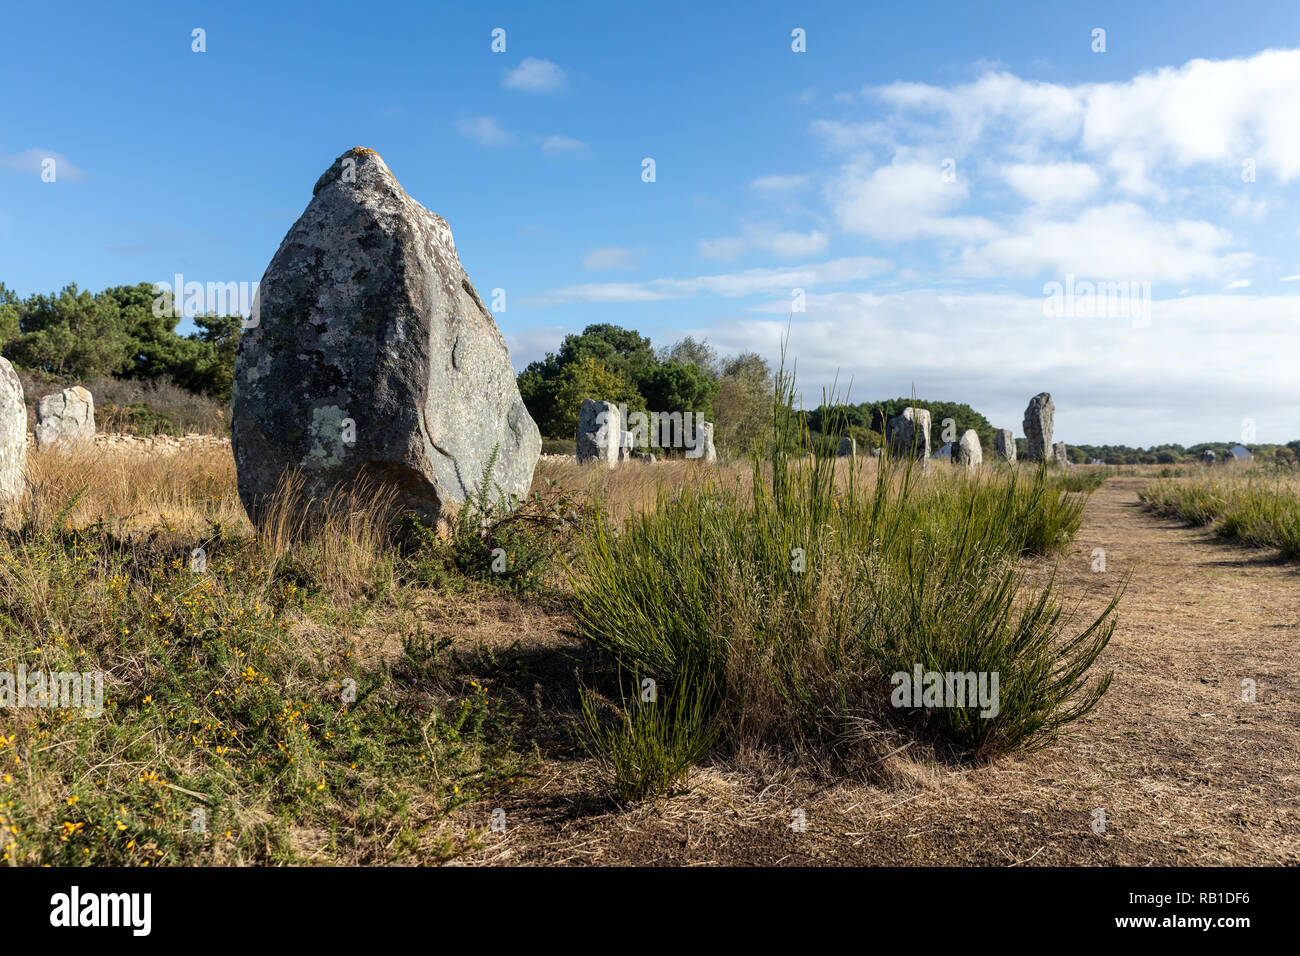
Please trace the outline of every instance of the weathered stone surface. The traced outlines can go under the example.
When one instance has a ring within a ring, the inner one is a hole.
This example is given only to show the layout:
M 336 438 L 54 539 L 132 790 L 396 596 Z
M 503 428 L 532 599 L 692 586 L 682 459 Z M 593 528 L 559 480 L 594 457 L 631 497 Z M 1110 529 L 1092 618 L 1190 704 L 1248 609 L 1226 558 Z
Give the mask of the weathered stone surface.
M 400 504 L 443 526 L 480 484 L 486 463 L 497 454 L 491 482 L 508 496 L 525 496 L 540 452 L 540 433 L 521 401 L 505 340 L 462 267 L 448 223 L 409 197 L 376 152 L 355 148 L 339 157 L 316 183 L 310 203 L 284 239 L 264 275 L 237 353 L 233 397 L 233 444 L 241 500 L 255 518 L 285 471 L 300 470 L 310 493 L 319 493 L 364 473 L 395 488 Z
M 1214 463 L 1217 457 L 1215 451 L 1207 449 L 1203 453 L 1203 461 L 1207 463 Z
M 1017 456 L 1016 446 L 1012 429 L 996 429 L 994 436 L 994 452 L 997 459 L 1002 461 L 1015 463 Z
M 0 507 L 12 504 L 23 494 L 26 486 L 27 431 L 27 416 L 22 385 L 10 362 L 0 356 Z
M 716 462 L 717 458 L 714 442 L 714 424 L 706 421 L 696 420 L 693 436 L 687 436 L 686 458 L 711 463 Z
M 1050 461 L 1052 457 L 1052 437 L 1054 413 L 1054 404 L 1049 393 L 1044 392 L 1032 397 L 1026 409 L 1023 422 L 1023 428 L 1026 438 L 1026 458 L 1031 461 L 1043 459 Z
M 44 396 L 37 402 L 36 413 L 35 440 L 38 448 L 46 448 L 55 445 L 73 446 L 93 442 L 95 433 L 94 402 L 91 393 L 81 386 L 75 386 Z
M 856 457 L 856 443 L 853 438 L 846 436 L 840 439 L 837 452 L 838 457 Z
M 896 455 L 913 456 L 921 460 L 928 459 L 930 455 L 930 440 L 931 418 L 929 411 L 908 406 L 897 416 L 891 419 L 888 424 L 888 432 L 891 449 Z
M 657 460 L 655 454 L 647 453 L 633 452 L 633 459 L 644 464 L 655 464 Z
M 1052 449 L 1053 453 L 1052 458 L 1064 465 L 1070 465 L 1067 447 L 1064 442 L 1055 442 Z
M 585 398 L 579 410 L 576 438 L 576 451 L 579 464 L 594 462 L 611 468 L 616 467 L 623 456 L 622 440 L 626 433 L 622 427 L 621 414 L 617 404 Z
M 954 445 L 954 455 L 955 463 L 963 466 L 968 469 L 976 468 L 982 464 L 982 449 L 978 434 L 972 429 L 967 429 L 962 435 L 959 441 Z

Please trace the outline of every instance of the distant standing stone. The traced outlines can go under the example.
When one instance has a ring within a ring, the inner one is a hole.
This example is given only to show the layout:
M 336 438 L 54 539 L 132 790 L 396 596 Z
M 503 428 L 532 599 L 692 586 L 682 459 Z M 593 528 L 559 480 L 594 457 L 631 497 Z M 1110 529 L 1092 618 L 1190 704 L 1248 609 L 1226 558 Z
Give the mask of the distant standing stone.
M 1049 393 L 1043 392 L 1033 397 L 1026 408 L 1023 424 L 1023 428 L 1026 438 L 1026 456 L 1029 461 L 1052 460 L 1052 437 L 1054 414 L 1054 404 Z
M 897 455 L 914 457 L 919 460 L 927 460 L 930 455 L 930 438 L 931 416 L 929 411 L 908 406 L 900 414 L 889 421 L 888 430 L 891 449 Z
M 837 453 L 838 457 L 856 457 L 856 442 L 852 437 L 846 436 L 840 439 Z
M 75 386 L 43 397 L 37 402 L 36 413 L 35 439 L 38 450 L 55 445 L 74 446 L 93 442 L 95 433 L 94 402 L 91 393 L 83 387 Z
M 22 385 L 11 364 L 5 358 L 0 358 L 0 507 L 12 504 L 23 494 L 26 484 L 27 429 L 27 416 Z
M 968 469 L 974 469 L 982 464 L 982 450 L 978 435 L 973 429 L 968 429 L 963 434 L 955 447 L 955 463 L 963 466 Z
M 1002 461 L 1014 463 L 1017 457 L 1016 446 L 1012 430 L 1003 428 L 996 431 L 994 437 L 994 452 L 997 459 Z
M 589 399 L 584 399 L 579 411 L 576 439 L 576 452 L 579 465 L 593 462 L 612 468 L 617 466 L 622 456 L 622 441 L 624 434 L 619 407 L 614 403 Z
M 1070 463 L 1067 448 L 1065 442 L 1056 442 L 1053 446 L 1053 458 L 1062 464 L 1068 466 Z
M 688 438 L 689 443 L 686 450 L 686 458 L 711 463 L 716 462 L 717 458 L 714 442 L 714 424 L 706 421 L 697 420 L 695 425 L 693 438 Z

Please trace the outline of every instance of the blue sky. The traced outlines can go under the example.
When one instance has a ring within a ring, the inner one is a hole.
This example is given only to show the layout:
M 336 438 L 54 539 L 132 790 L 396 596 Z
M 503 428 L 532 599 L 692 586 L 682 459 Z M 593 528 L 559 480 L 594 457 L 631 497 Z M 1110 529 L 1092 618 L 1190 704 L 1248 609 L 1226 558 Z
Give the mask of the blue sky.
M 785 327 L 809 403 L 837 376 L 857 401 L 907 394 L 968 402 L 1017 434 L 1027 398 L 1048 389 L 1057 403 L 1057 438 L 1080 443 L 1233 440 L 1287 441 L 1300 436 L 1296 367 L 1300 329 L 1300 18 L 1288 3 L 850 3 L 458 4 L 174 3 L 9 5 L 0 133 L 0 280 L 21 293 L 185 278 L 205 282 L 257 281 L 331 160 L 356 144 L 378 150 L 412 196 L 450 221 L 465 268 L 482 293 L 506 289 L 506 310 L 497 316 L 518 368 L 557 346 L 563 334 L 603 320 L 638 329 L 660 345 L 694 333 L 728 354 L 750 348 L 775 359 Z M 1089 313 L 1085 283 L 1126 283 L 1121 296 Z M 1050 289 L 1071 279 L 1082 295 L 1053 312 Z M 491 51 L 493 28 L 506 30 L 506 52 Z M 55 159 L 56 181 L 42 182 L 42 160 Z M 806 52 L 792 51 L 793 29 L 806 31 Z M 205 30 L 206 53 L 192 51 L 194 28 Z M 644 158 L 655 159 L 655 182 L 642 181 Z

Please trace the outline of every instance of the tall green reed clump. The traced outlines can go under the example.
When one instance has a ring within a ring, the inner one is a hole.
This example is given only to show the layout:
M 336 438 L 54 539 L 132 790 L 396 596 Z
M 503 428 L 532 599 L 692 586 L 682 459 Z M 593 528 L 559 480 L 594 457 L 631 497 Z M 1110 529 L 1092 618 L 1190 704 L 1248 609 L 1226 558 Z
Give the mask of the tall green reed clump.
M 619 531 L 598 518 L 573 563 L 574 607 L 580 633 L 632 675 L 649 676 L 671 692 L 694 698 L 693 675 L 707 675 L 713 720 L 730 746 L 832 744 L 859 718 L 880 721 L 980 757 L 1044 745 L 1065 724 L 1096 707 L 1110 679 L 1089 680 L 1089 669 L 1114 632 L 1117 597 L 1097 618 L 1073 633 L 1061 610 L 1055 578 L 1038 588 L 1027 584 L 1018 562 L 1023 554 L 1059 551 L 1078 529 L 1085 498 L 1065 492 L 1061 475 L 1043 468 L 969 474 L 945 464 L 882 453 L 875 468 L 822 456 L 795 457 L 803 442 L 792 376 L 783 367 L 776 380 L 771 458 L 754 462 L 750 487 L 724 481 L 717 472 L 681 487 L 660 489 L 655 509 L 631 517 Z M 984 674 L 997 676 L 997 705 L 922 706 L 920 692 L 911 705 L 893 706 L 895 674 L 913 674 L 918 664 L 923 672 Z M 842 434 L 848 423 L 832 422 L 827 432 Z

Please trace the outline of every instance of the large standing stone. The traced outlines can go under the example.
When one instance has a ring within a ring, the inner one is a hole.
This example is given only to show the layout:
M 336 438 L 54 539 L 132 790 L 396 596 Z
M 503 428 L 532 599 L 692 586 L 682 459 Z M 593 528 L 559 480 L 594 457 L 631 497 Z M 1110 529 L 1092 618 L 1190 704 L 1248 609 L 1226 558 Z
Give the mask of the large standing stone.
M 1052 459 L 1052 436 L 1054 412 L 1054 404 L 1049 393 L 1044 392 L 1032 397 L 1026 409 L 1023 422 L 1023 428 L 1026 438 L 1026 458 L 1031 461 Z
M 701 420 L 697 417 L 694 428 L 694 435 L 687 437 L 686 458 L 696 460 L 701 460 L 707 463 L 715 463 L 717 458 L 714 440 L 714 424 L 706 421 Z
M 839 441 L 837 452 L 837 457 L 843 457 L 856 458 L 856 442 L 852 437 L 844 436 Z
M 888 431 L 891 448 L 898 455 L 915 457 L 919 460 L 929 459 L 930 453 L 930 438 L 931 418 L 930 411 L 907 406 L 898 417 L 891 418 L 888 424 Z
M 376 152 L 358 148 L 342 154 L 315 184 L 312 201 L 285 237 L 263 277 L 235 361 L 232 441 L 241 500 L 255 518 L 285 472 L 301 470 L 309 493 L 317 494 L 363 473 L 396 489 L 398 503 L 444 528 L 466 498 L 479 489 L 487 463 L 495 453 L 491 492 L 521 499 L 527 492 L 541 448 L 540 434 L 521 400 L 505 340 L 461 265 L 448 223 L 409 197 Z
M 610 468 L 616 467 L 623 456 L 622 443 L 626 433 L 622 427 L 621 414 L 617 404 L 585 398 L 579 410 L 576 438 L 576 451 L 579 464 L 595 462 Z
M 44 396 L 37 403 L 36 412 L 35 440 L 38 449 L 56 445 L 71 446 L 92 443 L 95 435 L 94 402 L 91 393 L 82 386 L 74 386 L 59 392 Z
M 1015 463 L 1017 455 L 1016 446 L 1012 429 L 996 429 L 994 436 L 994 453 L 998 460 Z
M 10 505 L 23 495 L 26 484 L 27 429 L 27 415 L 22 384 L 9 361 L 0 356 L 0 506 Z
M 1070 464 L 1067 447 L 1064 442 L 1056 442 L 1053 446 L 1053 459 L 1067 466 Z
M 972 429 L 967 429 L 962 435 L 955 447 L 955 463 L 970 469 L 974 469 L 982 464 L 982 449 L 978 434 Z

